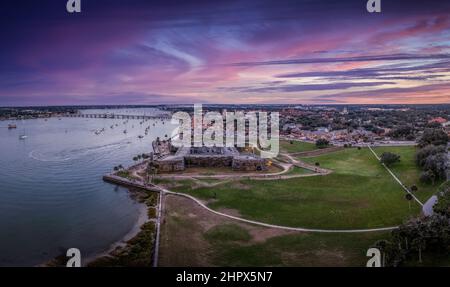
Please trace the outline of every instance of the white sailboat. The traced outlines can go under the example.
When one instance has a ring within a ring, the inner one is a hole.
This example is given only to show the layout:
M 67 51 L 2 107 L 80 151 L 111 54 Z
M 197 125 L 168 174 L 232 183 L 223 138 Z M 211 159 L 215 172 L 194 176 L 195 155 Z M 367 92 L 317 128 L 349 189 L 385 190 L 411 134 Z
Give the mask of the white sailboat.
M 25 133 L 25 129 L 23 129 L 22 134 L 19 135 L 19 140 L 23 140 L 27 138 L 27 135 Z
M 25 133 L 23 130 L 23 132 L 20 136 L 19 134 L 19 139 L 22 140 L 26 139 L 28 137 Z

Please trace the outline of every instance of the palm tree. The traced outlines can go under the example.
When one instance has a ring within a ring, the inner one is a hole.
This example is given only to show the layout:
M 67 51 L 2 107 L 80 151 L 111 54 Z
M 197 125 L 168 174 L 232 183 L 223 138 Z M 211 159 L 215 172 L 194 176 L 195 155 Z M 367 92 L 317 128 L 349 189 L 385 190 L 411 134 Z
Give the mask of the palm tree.
M 413 196 L 409 193 L 408 192 L 405 196 L 405 199 L 408 200 L 409 204 L 409 208 L 411 211 L 411 202 L 413 198 Z
M 426 247 L 426 242 L 423 237 L 422 237 L 420 233 L 419 236 L 415 238 L 412 242 L 412 244 L 413 248 L 417 250 L 418 252 L 419 259 L 419 263 L 422 263 L 422 252 Z
M 377 248 L 380 250 L 382 258 L 381 267 L 385 267 L 386 265 L 386 256 L 390 257 L 390 255 L 392 251 L 392 243 L 387 240 L 379 240 L 374 244 L 375 248 Z

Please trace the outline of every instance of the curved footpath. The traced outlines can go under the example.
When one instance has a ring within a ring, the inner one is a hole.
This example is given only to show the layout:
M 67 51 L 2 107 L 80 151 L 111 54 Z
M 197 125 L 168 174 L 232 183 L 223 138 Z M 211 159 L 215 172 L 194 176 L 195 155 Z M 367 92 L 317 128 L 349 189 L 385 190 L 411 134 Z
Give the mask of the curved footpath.
M 160 186 L 152 184 L 144 184 L 143 182 L 135 180 L 135 181 L 130 180 L 113 175 L 107 175 L 103 176 L 104 180 L 119 184 L 156 192 L 161 192 L 163 196 L 166 194 L 185 197 L 193 201 L 201 207 L 210 212 L 214 214 L 228 218 L 234 220 L 242 222 L 256 225 L 270 228 L 274 228 L 292 231 L 308 232 L 327 233 L 354 233 L 373 232 L 386 231 L 393 230 L 398 228 L 398 226 L 382 227 L 378 228 L 358 229 L 319 229 L 299 227 L 294 227 L 270 224 L 258 221 L 246 219 L 239 217 L 230 215 L 225 213 L 219 212 L 210 208 L 196 198 L 190 195 L 184 193 L 174 192 Z
M 234 220 L 250 224 L 252 224 L 269 228 L 275 228 L 284 230 L 304 232 L 331 233 L 356 233 L 371 232 L 390 231 L 398 228 L 398 226 L 383 227 L 377 228 L 355 229 L 323 229 L 285 226 L 270 224 L 258 221 L 246 219 L 217 211 L 210 208 L 198 199 L 188 194 L 171 191 L 158 185 L 150 184 L 146 184 L 138 180 L 130 180 L 113 175 L 104 176 L 104 179 L 119 184 L 127 185 L 144 189 L 163 193 L 162 195 L 167 194 L 184 197 L 194 201 L 197 205 L 214 214 Z M 292 162 L 289 164 L 279 164 L 283 169 L 283 171 L 271 174 L 248 174 L 242 177 L 249 177 L 253 179 L 267 180 L 284 179 L 298 177 L 329 175 L 333 171 L 326 169 L 317 167 L 294 158 L 289 154 L 282 154 L 285 156 Z M 159 176 L 159 178 L 186 179 L 213 178 L 232 180 L 241 177 L 231 174 L 223 174 L 221 175 L 206 176 L 192 175 L 181 175 Z M 316 173 L 311 174 L 301 174 L 285 175 L 294 166 L 311 170 Z M 137 172 L 139 168 L 139 164 L 132 167 L 132 174 L 138 176 Z
M 220 212 L 214 210 L 208 207 L 199 200 L 192 196 L 182 193 L 174 192 L 161 187 L 159 187 L 161 192 L 172 195 L 181 196 L 192 200 L 196 203 L 201 207 L 205 209 L 214 214 L 221 216 L 238 221 L 256 225 L 270 228 L 274 228 L 293 231 L 309 232 L 324 233 L 356 233 L 371 232 L 388 231 L 393 230 L 398 228 L 398 226 L 386 227 L 379 228 L 359 229 L 316 229 L 297 227 L 293 227 L 277 225 L 269 224 L 257 221 L 245 219 Z

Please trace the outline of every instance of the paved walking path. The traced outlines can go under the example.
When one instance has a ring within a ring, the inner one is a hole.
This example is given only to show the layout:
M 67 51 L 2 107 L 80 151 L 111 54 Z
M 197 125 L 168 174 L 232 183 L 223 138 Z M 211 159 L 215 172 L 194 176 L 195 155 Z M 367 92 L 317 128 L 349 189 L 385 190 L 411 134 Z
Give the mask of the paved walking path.
M 274 228 L 293 231 L 309 232 L 324 233 L 353 233 L 372 232 L 387 231 L 396 229 L 398 226 L 383 227 L 379 228 L 357 229 L 319 229 L 299 227 L 291 227 L 287 226 L 275 225 L 253 220 L 246 219 L 216 211 L 208 207 L 198 199 L 190 195 L 178 192 L 174 192 L 160 186 L 152 184 L 145 184 L 140 181 L 134 181 L 112 175 L 107 175 L 109 176 L 104 176 L 104 179 L 119 184 L 131 186 L 139 188 L 146 190 L 159 192 L 162 193 L 161 198 L 164 194 L 168 194 L 185 197 L 192 200 L 201 207 L 210 212 L 214 214 L 238 221 L 256 225 L 270 228 Z
M 397 183 L 399 183 L 404 190 L 409 194 L 410 194 L 415 201 L 416 201 L 422 208 L 424 204 L 412 193 L 410 191 L 400 180 L 385 164 L 381 162 L 381 159 L 375 152 L 371 147 L 370 145 L 367 145 L 370 150 L 381 164 L 387 170 Z
M 174 192 L 164 188 L 160 187 L 161 192 L 168 194 L 184 197 L 189 199 L 193 201 L 201 207 L 214 214 L 234 220 L 242 222 L 265 227 L 269 228 L 273 228 L 292 231 L 308 232 L 323 233 L 356 233 L 371 232 L 388 231 L 393 230 L 398 228 L 398 226 L 384 227 L 380 228 L 358 229 L 318 229 L 298 227 L 293 227 L 277 225 L 265 223 L 258 221 L 246 219 L 216 211 L 208 207 L 199 200 L 192 196 L 182 193 Z
M 153 260 L 153 267 L 157 267 L 158 265 L 159 252 L 160 238 L 160 230 L 162 214 L 163 197 L 163 193 L 161 191 L 159 194 L 158 205 L 156 223 L 156 230 L 154 251 Z
M 136 187 L 152 191 L 160 192 L 158 208 L 158 214 L 156 220 L 156 230 L 155 249 L 153 262 L 153 266 L 158 266 L 158 259 L 160 236 L 160 229 L 163 200 L 165 194 L 184 197 L 194 201 L 197 205 L 214 214 L 220 216 L 237 221 L 264 227 L 292 231 L 303 232 L 326 233 L 358 233 L 388 231 L 395 230 L 399 226 L 393 226 L 376 228 L 356 229 L 323 229 L 285 226 L 265 223 L 259 221 L 246 219 L 217 211 L 210 208 L 196 198 L 190 195 L 184 193 L 174 192 L 160 186 L 152 184 L 146 184 L 139 180 L 131 180 L 112 175 L 108 175 L 103 179 L 117 183 Z M 279 178 L 289 178 L 310 176 L 325 175 L 331 173 L 331 170 L 320 168 L 298 160 L 287 154 L 283 154 L 292 162 L 287 164 L 278 163 L 284 170 L 280 172 L 271 174 L 250 174 L 240 176 L 235 174 L 224 174 L 216 176 L 183 175 L 163 176 L 167 178 L 190 178 L 196 180 L 199 178 L 213 178 L 233 180 L 234 178 L 255 177 L 251 179 L 264 179 L 271 180 Z M 384 163 L 381 163 L 384 167 L 391 175 L 402 187 L 407 192 L 422 206 L 423 205 Z M 291 170 L 293 166 L 308 169 L 314 171 L 314 174 L 303 174 L 283 175 Z M 138 176 L 138 171 L 142 170 L 140 165 L 135 165 L 131 171 L 133 176 Z M 380 158 L 368 144 L 368 147 L 380 163 Z M 217 185 L 225 182 L 221 182 L 210 185 Z

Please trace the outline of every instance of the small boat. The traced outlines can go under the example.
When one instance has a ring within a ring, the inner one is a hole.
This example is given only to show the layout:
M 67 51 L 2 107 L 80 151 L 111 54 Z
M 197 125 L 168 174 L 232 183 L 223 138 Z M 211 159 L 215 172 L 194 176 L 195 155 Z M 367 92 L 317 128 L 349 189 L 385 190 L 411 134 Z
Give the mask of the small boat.
M 9 124 L 8 127 L 8 129 L 15 129 L 18 127 L 14 124 Z
M 23 134 L 24 135 L 20 135 L 19 138 L 21 140 L 23 140 L 27 138 L 27 136 Z

